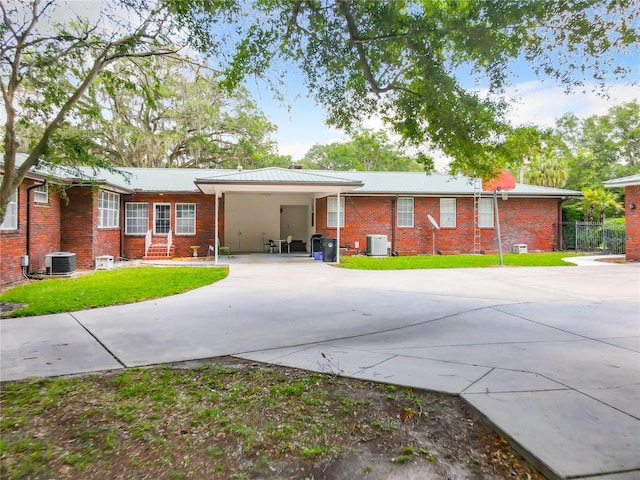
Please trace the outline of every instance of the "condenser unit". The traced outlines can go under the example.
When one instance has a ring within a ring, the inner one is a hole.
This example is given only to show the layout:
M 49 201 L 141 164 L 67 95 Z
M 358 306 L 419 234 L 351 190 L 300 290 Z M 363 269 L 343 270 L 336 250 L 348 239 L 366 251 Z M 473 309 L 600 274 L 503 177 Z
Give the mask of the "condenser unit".
M 366 254 L 370 256 L 388 256 L 387 247 L 387 235 L 367 235 L 366 242 Z
M 76 254 L 68 252 L 52 252 L 52 253 L 45 255 L 45 267 L 47 275 L 69 275 L 75 273 L 76 269 Z

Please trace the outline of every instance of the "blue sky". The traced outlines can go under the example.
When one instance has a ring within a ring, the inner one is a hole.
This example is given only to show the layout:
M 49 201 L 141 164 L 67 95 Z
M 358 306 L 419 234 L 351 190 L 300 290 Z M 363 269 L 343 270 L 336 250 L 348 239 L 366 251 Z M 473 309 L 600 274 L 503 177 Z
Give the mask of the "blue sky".
M 628 56 L 618 58 L 620 64 L 630 67 L 633 72 L 628 83 L 612 83 L 608 85 L 608 99 L 596 93 L 594 86 L 588 84 L 572 93 L 566 94 L 563 87 L 550 79 L 539 79 L 523 63 L 514 68 L 517 77 L 506 91 L 506 95 L 513 100 L 508 119 L 513 126 L 529 124 L 550 127 L 555 125 L 555 120 L 566 113 L 571 112 L 581 118 L 597 114 L 604 114 L 614 105 L 635 100 L 640 102 L 640 86 L 631 83 L 640 81 L 640 58 Z M 287 99 L 284 105 L 274 99 L 268 89 L 256 81 L 248 85 L 258 105 L 278 128 L 278 132 L 273 136 L 278 144 L 279 153 L 290 156 L 295 160 L 301 159 L 313 144 L 323 144 L 347 139 L 344 132 L 327 127 L 324 122 L 325 113 L 307 93 L 301 76 L 295 75 L 293 69 L 286 77 L 286 89 L 283 93 Z M 364 122 L 366 127 L 375 129 L 384 128 L 381 122 L 375 118 Z M 445 167 L 446 161 L 441 161 L 437 166 L 441 169 Z

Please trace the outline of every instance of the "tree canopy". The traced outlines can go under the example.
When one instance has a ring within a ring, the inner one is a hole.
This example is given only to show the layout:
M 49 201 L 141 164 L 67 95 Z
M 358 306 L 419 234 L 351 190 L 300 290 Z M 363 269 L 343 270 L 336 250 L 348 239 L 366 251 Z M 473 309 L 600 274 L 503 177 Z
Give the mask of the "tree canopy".
M 522 59 L 536 71 L 570 88 L 593 81 L 606 87 L 608 81 L 630 75 L 615 55 L 638 52 L 640 5 L 630 0 L 425 0 L 376 1 L 364 0 L 165 0 L 111 0 L 102 11 L 59 20 L 53 13 L 65 0 L 32 0 L 24 2 L 1 3 L 0 83 L 6 116 L 3 141 L 5 172 L 0 189 L 0 222 L 9 198 L 28 170 L 53 153 L 53 144 L 64 151 L 69 161 L 109 165 L 107 158 L 95 156 L 71 130 L 60 127 L 89 112 L 80 103 L 99 76 L 116 74 L 116 64 L 139 58 L 174 54 L 178 48 L 188 48 L 209 56 L 213 67 L 224 72 L 223 85 L 232 91 L 249 75 L 262 76 L 291 62 L 303 71 L 310 94 L 328 111 L 328 123 L 350 131 L 363 119 L 376 114 L 411 144 L 437 146 L 453 158 L 451 169 L 484 176 L 496 169 L 501 158 L 494 153 L 506 134 L 504 89 L 514 74 L 511 66 Z M 15 170 L 16 124 L 37 123 L 42 127 L 32 139 L 28 159 Z
M 325 145 L 314 145 L 307 153 L 301 163 L 310 168 L 339 170 L 392 171 L 418 171 L 424 168 L 417 160 L 403 153 L 397 145 L 393 144 L 384 131 L 374 132 L 366 129 L 355 132 L 351 140 L 346 142 L 335 142 Z
M 570 172 L 567 187 L 581 189 L 587 187 L 597 187 L 604 181 L 611 179 L 640 173 L 640 103 L 630 102 L 625 104 L 614 106 L 604 115 L 594 115 L 582 120 L 571 114 L 566 114 L 559 119 L 556 131 L 568 148 L 566 156 Z
M 230 93 L 221 90 L 215 73 L 180 58 L 150 57 L 133 60 L 126 65 L 119 65 L 106 75 L 101 76 L 90 89 L 80 105 L 96 113 L 79 118 L 77 129 L 96 143 L 100 151 L 106 153 L 111 163 L 116 166 L 159 167 L 182 167 L 233 168 L 240 164 L 251 168 L 265 156 L 273 154 L 274 144 L 269 136 L 277 129 L 258 109 L 244 88 L 239 88 Z
M 559 1 L 555 0 L 516 0 L 396 1 L 392 2 L 335 0 L 298 2 L 265 0 L 257 6 L 273 22 L 254 27 L 252 34 L 244 39 L 228 73 L 229 80 L 240 80 L 246 72 L 261 71 L 265 57 L 255 53 L 267 49 L 296 62 L 302 68 L 311 93 L 328 112 L 328 123 L 348 130 L 368 116 L 379 116 L 407 141 L 420 145 L 431 144 L 440 148 L 452 158 L 451 170 L 468 172 L 483 176 L 495 170 L 500 157 L 494 153 L 508 131 L 504 116 L 506 106 L 504 90 L 514 76 L 513 64 L 523 60 L 536 72 L 555 79 L 569 89 L 593 82 L 601 85 L 630 73 L 616 58 L 617 53 L 638 52 L 640 5 L 626 0 Z M 273 32 L 283 32 L 283 39 Z

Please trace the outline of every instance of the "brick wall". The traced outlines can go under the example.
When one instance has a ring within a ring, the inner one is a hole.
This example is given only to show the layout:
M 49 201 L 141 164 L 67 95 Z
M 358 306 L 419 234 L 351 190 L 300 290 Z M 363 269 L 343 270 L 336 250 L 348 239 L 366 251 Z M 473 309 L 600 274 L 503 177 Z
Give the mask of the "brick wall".
M 397 226 L 397 216 L 395 212 L 395 197 L 384 196 L 376 197 L 346 196 L 345 201 L 345 228 L 341 229 L 341 247 L 355 249 L 355 242 L 359 242 L 359 251 L 366 250 L 366 236 L 372 234 L 387 235 L 388 240 L 393 242 L 393 250 L 401 254 L 420 254 L 433 252 L 432 235 L 432 228 L 427 216 L 429 213 L 440 224 L 440 199 L 432 197 L 414 197 L 414 226 L 410 228 L 400 227 L 392 228 L 392 217 Z M 507 200 L 498 199 L 503 250 L 510 253 L 514 244 L 527 243 L 529 251 L 552 251 L 554 247 L 555 225 L 558 217 L 558 199 L 520 199 L 511 197 Z M 442 228 L 435 232 L 435 251 L 473 253 L 473 198 L 459 197 L 456 203 L 456 228 Z M 327 227 L 327 206 L 326 197 L 317 200 L 317 232 L 330 237 L 336 237 L 336 229 Z M 482 228 L 481 233 L 481 249 L 485 252 L 497 252 L 496 228 Z
M 19 187 L 17 196 L 18 206 L 18 230 L 0 230 L 0 283 L 4 284 L 14 282 L 23 278 L 20 263 L 20 256 L 26 254 L 26 218 L 27 214 L 26 197 L 26 187 L 30 182 L 25 182 Z
M 625 211 L 626 233 L 626 261 L 640 261 L 640 185 L 635 186 L 629 186 L 625 188 Z M 634 209 L 629 206 L 632 204 L 636 205 Z
M 168 194 L 136 193 L 137 194 L 123 196 L 122 210 L 123 216 L 121 224 L 124 232 L 125 225 L 124 215 L 126 202 L 149 203 L 149 218 L 148 229 L 153 231 L 154 203 L 167 203 L 171 205 L 171 229 L 173 233 L 173 242 L 175 246 L 175 256 L 180 257 L 191 256 L 193 252 L 190 246 L 200 245 L 199 255 L 206 255 L 208 246 L 214 243 L 214 207 L 215 197 L 201 194 L 202 193 Z M 196 235 L 176 235 L 175 230 L 175 203 L 196 203 Z M 140 258 L 144 255 L 145 235 L 129 235 L 123 234 L 123 256 L 130 258 Z M 224 239 L 224 206 L 221 200 L 219 219 L 219 237 Z M 153 243 L 166 243 L 166 235 L 153 235 Z
M 37 203 L 33 202 L 35 192 L 31 191 L 31 219 L 30 246 L 29 250 L 30 256 L 30 272 L 45 272 L 44 259 L 45 255 L 61 250 L 61 206 L 62 202 L 55 186 L 49 187 L 48 203 Z
M 62 201 L 57 194 L 51 193 L 48 205 L 34 205 L 32 211 L 32 269 L 44 270 L 44 255 L 52 251 L 67 251 L 76 253 L 77 268 L 91 268 L 97 255 L 124 256 L 130 258 L 141 258 L 144 253 L 144 236 L 125 235 L 125 202 L 149 202 L 149 229 L 153 230 L 153 203 L 170 203 L 172 228 L 175 233 L 175 203 L 196 203 L 196 235 L 174 235 L 175 256 L 186 257 L 192 254 L 191 245 L 201 245 L 200 255 L 206 255 L 207 246 L 214 242 L 214 197 L 198 193 L 178 194 L 163 194 L 139 193 L 121 196 L 121 215 L 119 229 L 98 229 L 98 191 L 88 187 L 72 187 L 67 190 L 68 203 Z M 372 234 L 384 234 L 393 242 L 393 249 L 401 255 L 431 253 L 433 248 L 431 226 L 426 215 L 430 214 L 440 223 L 440 202 L 438 197 L 414 197 L 414 226 L 410 228 L 392 227 L 396 223 L 395 196 L 345 196 L 346 227 L 341 230 L 341 247 L 350 247 L 350 253 L 366 250 L 366 236 Z M 507 201 L 499 200 L 503 250 L 508 253 L 516 243 L 526 243 L 530 251 L 550 251 L 554 249 L 554 226 L 558 217 L 558 199 L 523 199 L 510 197 Z M 26 188 L 33 183 L 25 181 L 19 191 L 19 227 L 17 231 L 0 231 L 0 284 L 21 279 L 20 256 L 26 254 Z M 442 228 L 435 232 L 435 251 L 470 253 L 473 251 L 473 198 L 459 196 L 456 203 L 456 228 Z M 627 258 L 640 260 L 639 207 L 634 210 L 627 209 Z M 336 229 L 327 227 L 326 197 L 316 201 L 316 231 L 331 238 L 336 235 Z M 485 252 L 497 252 L 496 228 L 481 229 L 481 249 Z M 640 207 L 640 187 L 627 188 L 627 205 L 632 202 Z M 224 197 L 220 200 L 219 237 L 224 239 Z M 157 236 L 156 241 L 165 239 Z
M 73 187 L 65 191 L 69 202 L 62 206 L 61 213 L 61 250 L 76 254 L 76 268 L 88 268 L 92 266 L 94 261 L 94 233 L 97 227 L 97 199 L 98 191 L 88 187 Z
M 6 284 L 21 280 L 23 276 L 20 264 L 20 257 L 28 253 L 30 265 L 28 269 L 29 273 L 44 271 L 44 256 L 50 252 L 60 250 L 60 197 L 56 192 L 54 187 L 50 188 L 48 203 L 33 203 L 34 193 L 33 188 L 29 193 L 27 188 L 42 183 L 27 179 L 20 186 L 18 192 L 18 230 L 0 230 L 0 284 Z M 31 228 L 29 246 L 27 246 L 27 220 L 28 210 L 27 203 L 31 200 L 30 219 Z M 30 200 L 26 199 L 29 194 Z

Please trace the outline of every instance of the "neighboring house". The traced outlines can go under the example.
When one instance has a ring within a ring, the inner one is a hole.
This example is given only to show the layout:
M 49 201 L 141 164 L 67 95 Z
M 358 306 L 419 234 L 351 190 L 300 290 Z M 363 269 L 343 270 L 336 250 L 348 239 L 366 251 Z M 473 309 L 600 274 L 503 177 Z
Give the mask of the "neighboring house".
M 58 168 L 49 173 L 38 171 L 29 174 L 14 196 L 0 230 L 0 285 L 22 279 L 21 257 L 29 255 L 28 272 L 44 272 L 45 255 L 59 251 L 76 253 L 77 268 L 89 268 L 95 265 L 95 257 L 106 255 L 128 258 L 191 256 L 193 246 L 201 245 L 200 256 L 218 239 L 234 253 L 262 252 L 269 239 L 278 240 L 292 236 L 298 249 L 309 250 L 311 234 L 338 238 L 342 254 L 364 253 L 368 235 L 386 235 L 391 253 L 401 255 L 440 253 L 484 253 L 497 251 L 497 244 L 492 193 L 481 191 L 481 182 L 464 177 L 414 172 L 356 172 L 286 169 L 273 167 L 255 170 L 183 169 L 121 169 L 124 175 L 84 168 L 69 170 Z M 503 250 L 510 251 L 515 244 L 527 244 L 529 251 L 553 251 L 557 244 L 557 225 L 561 219 L 561 204 L 565 199 L 580 196 L 580 192 L 519 184 L 504 197 L 499 195 L 499 212 Z M 433 232 L 429 215 L 439 224 L 440 229 Z M 4 169 L 0 158 L 0 175 Z
M 625 192 L 625 239 L 626 261 L 640 261 L 640 174 L 639 174 L 603 182 L 604 186 L 610 188 L 624 188 Z

